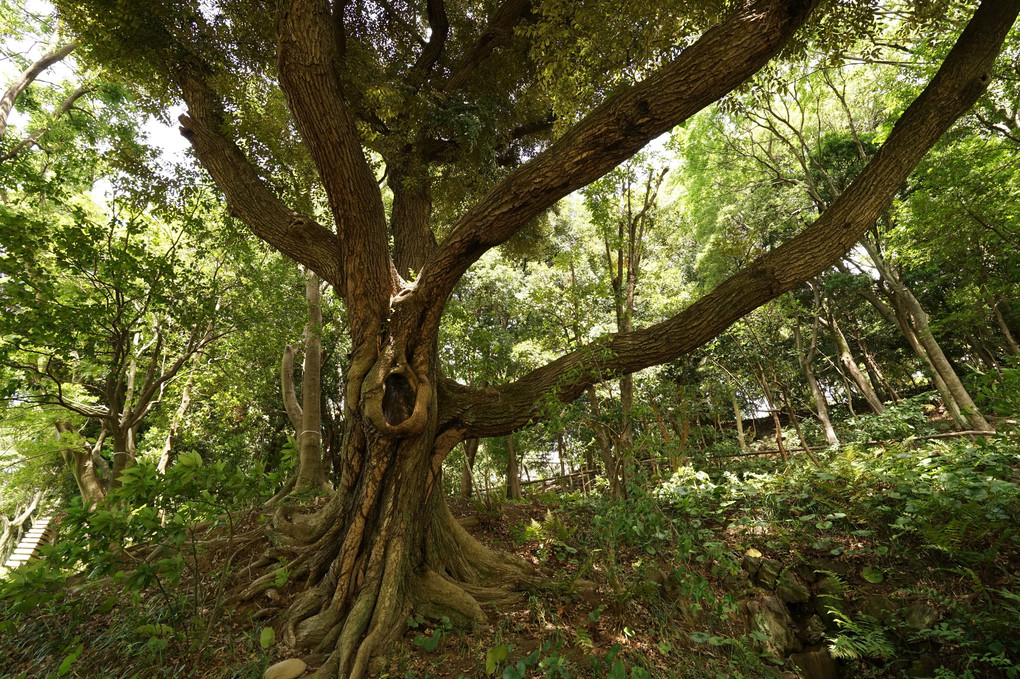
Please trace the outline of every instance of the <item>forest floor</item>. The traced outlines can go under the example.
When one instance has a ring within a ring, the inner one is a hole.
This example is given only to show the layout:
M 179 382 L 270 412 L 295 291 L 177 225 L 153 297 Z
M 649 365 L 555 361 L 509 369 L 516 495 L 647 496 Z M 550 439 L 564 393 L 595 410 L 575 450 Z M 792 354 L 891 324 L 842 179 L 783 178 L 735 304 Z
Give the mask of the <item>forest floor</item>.
M 764 456 L 725 467 L 687 465 L 667 478 L 641 479 L 625 502 L 577 492 L 547 493 L 514 503 L 450 499 L 451 508 L 477 538 L 494 548 L 519 554 L 550 576 L 550 587 L 522 593 L 518 605 L 487 609 L 487 625 L 468 633 L 446 622 L 412 619 L 405 633 L 374 665 L 377 678 L 606 677 L 617 679 L 656 677 L 1020 677 L 1020 435 L 1013 424 L 993 439 L 921 441 L 902 437 L 880 445 L 853 445 L 823 454 L 820 470 L 798 455 L 786 465 Z M 68 577 L 45 567 L 26 570 L 0 603 L 0 679 L 51 677 L 183 677 L 257 679 L 269 665 L 291 656 L 271 627 L 294 584 L 282 572 L 279 586 L 234 608 L 222 605 L 233 589 L 250 580 L 245 569 L 265 548 L 265 520 L 254 511 L 233 520 L 230 539 L 200 539 L 191 554 L 182 551 L 173 577 L 150 550 L 122 550 L 116 574 L 92 580 L 85 571 Z

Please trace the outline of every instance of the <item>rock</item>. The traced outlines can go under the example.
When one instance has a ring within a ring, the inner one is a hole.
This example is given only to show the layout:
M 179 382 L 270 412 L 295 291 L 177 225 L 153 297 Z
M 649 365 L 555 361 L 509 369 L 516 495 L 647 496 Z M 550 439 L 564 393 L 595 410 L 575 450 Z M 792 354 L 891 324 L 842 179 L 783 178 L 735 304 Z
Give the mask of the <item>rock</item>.
M 739 570 L 734 574 L 729 574 L 724 577 L 722 583 L 727 592 L 733 594 L 735 598 L 740 599 L 750 595 L 754 592 L 754 587 L 747 573 L 743 570 Z
M 860 606 L 859 611 L 863 614 L 877 619 L 884 623 L 888 624 L 892 619 L 897 609 L 896 603 L 889 597 L 882 595 L 875 595 L 865 600 Z
M 761 600 L 748 602 L 748 610 L 752 618 L 752 627 L 765 635 L 766 639 L 761 642 L 762 649 L 778 658 L 783 658 L 793 652 L 799 651 L 802 647 L 797 635 L 792 618 L 781 600 L 773 596 L 765 596 Z
M 755 576 L 755 582 L 760 585 L 768 589 L 774 589 L 779 575 L 782 571 L 782 563 L 774 559 L 763 559 L 759 568 Z
M 901 610 L 900 614 L 905 622 L 916 629 L 928 629 L 939 617 L 937 611 L 933 608 L 924 604 L 914 604 Z
M 938 668 L 943 665 L 936 658 L 928 654 L 924 654 L 914 661 L 906 672 L 907 677 L 920 679 L 934 677 Z
M 303 673 L 307 667 L 305 662 L 296 658 L 292 658 L 275 664 L 266 669 L 262 679 L 295 679 Z
M 827 629 L 832 630 L 837 629 L 836 621 L 837 613 L 846 617 L 850 617 L 850 609 L 843 597 L 844 585 L 834 578 L 826 576 L 816 585 L 818 593 L 814 600 L 815 611 L 824 622 Z
M 802 562 L 793 567 L 793 569 L 800 578 L 802 582 L 809 584 L 816 582 L 819 578 L 819 574 L 813 566 L 807 563 Z
M 835 663 L 826 649 L 822 648 L 818 650 L 792 654 L 789 659 L 800 669 L 803 679 L 838 679 L 839 675 Z
M 787 570 L 779 576 L 776 587 L 776 593 L 782 600 L 788 603 L 807 603 L 810 599 L 810 592 L 807 587 L 793 571 Z
M 820 643 L 823 637 L 825 630 L 825 624 L 821 618 L 817 615 L 812 615 L 802 622 L 798 636 L 805 645 L 810 646 Z
M 744 571 L 752 578 L 756 575 L 761 565 L 762 555 L 758 549 L 750 548 L 745 554 L 742 560 L 741 566 Z
M 829 573 L 834 573 L 841 576 L 845 576 L 847 571 L 846 567 L 842 564 L 830 559 L 818 557 L 810 560 L 808 564 L 815 572 L 820 574 Z

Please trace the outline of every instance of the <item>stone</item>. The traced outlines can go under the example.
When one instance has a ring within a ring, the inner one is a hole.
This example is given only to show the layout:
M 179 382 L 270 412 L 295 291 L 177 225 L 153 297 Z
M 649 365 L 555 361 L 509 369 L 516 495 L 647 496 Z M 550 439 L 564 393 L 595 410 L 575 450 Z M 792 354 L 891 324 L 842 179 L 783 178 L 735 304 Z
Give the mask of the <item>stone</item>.
M 882 595 L 876 595 L 868 598 L 861 604 L 859 611 L 863 614 L 879 620 L 884 623 L 889 624 L 898 608 L 896 603 L 889 597 Z
M 810 646 L 820 643 L 823 638 L 825 630 L 825 622 L 817 615 L 812 615 L 802 622 L 798 636 L 805 645 Z
M 840 679 L 835 663 L 826 649 L 822 648 L 818 650 L 792 654 L 790 658 L 796 666 L 800 669 L 801 675 L 804 679 Z
M 810 599 L 810 592 L 807 587 L 793 571 L 787 570 L 779 576 L 776 587 L 776 593 L 782 600 L 788 603 L 807 603 Z
M 942 663 L 932 655 L 924 654 L 912 662 L 906 673 L 908 677 L 920 679 L 934 677 L 938 668 L 942 666 Z
M 734 574 L 729 574 L 724 577 L 722 583 L 727 592 L 733 594 L 735 598 L 739 599 L 748 596 L 753 593 L 754 587 L 747 573 L 743 570 L 739 570 Z
M 905 622 L 916 629 L 925 629 L 930 628 L 939 617 L 937 611 L 933 608 L 924 604 L 914 604 L 901 610 L 900 614 Z
M 767 638 L 760 642 L 762 649 L 780 659 L 802 648 L 792 619 L 784 603 L 775 596 L 766 596 L 759 600 L 748 602 L 748 610 L 751 615 L 753 629 L 762 633 Z
M 774 559 L 763 559 L 759 568 L 755 576 L 755 582 L 760 585 L 768 589 L 774 589 L 779 575 L 783 568 L 781 562 Z
M 816 585 L 818 594 L 814 599 L 814 609 L 824 622 L 827 629 L 831 631 L 838 629 L 836 622 L 837 614 L 846 617 L 850 617 L 850 609 L 843 597 L 844 586 L 837 579 L 826 576 Z
M 741 563 L 741 568 L 752 578 L 756 575 L 761 565 L 762 559 L 762 555 L 760 551 L 752 548 L 746 551 Z
M 275 664 L 267 668 L 262 679 L 295 679 L 305 672 L 307 665 L 302 659 L 292 658 Z
M 793 569 L 800 578 L 802 582 L 809 584 L 816 582 L 819 578 L 819 574 L 814 567 L 807 563 L 802 562 L 793 567 Z
M 840 576 L 845 576 L 847 572 L 845 565 L 828 558 L 819 557 L 810 560 L 808 564 L 815 572 L 820 574 L 829 573 L 834 573 Z

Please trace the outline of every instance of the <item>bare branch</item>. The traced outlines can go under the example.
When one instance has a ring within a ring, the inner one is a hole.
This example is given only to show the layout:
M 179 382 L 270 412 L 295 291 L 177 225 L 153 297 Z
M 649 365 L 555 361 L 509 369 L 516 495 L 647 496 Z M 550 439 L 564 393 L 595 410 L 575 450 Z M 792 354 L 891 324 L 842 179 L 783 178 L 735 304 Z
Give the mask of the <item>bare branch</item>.
M 49 131 L 58 120 L 72 108 L 75 101 L 90 91 L 90 90 L 80 87 L 70 94 L 54 112 L 51 119 L 50 124 L 35 130 L 28 136 L 22 140 L 9 151 L 0 157 L 0 164 L 13 158 L 23 151 L 36 145 L 44 134 Z
M 16 100 L 27 87 L 45 70 L 66 57 L 78 46 L 78 42 L 72 42 L 43 56 L 18 76 L 0 100 L 0 139 L 4 135 L 9 114 L 13 107 Z

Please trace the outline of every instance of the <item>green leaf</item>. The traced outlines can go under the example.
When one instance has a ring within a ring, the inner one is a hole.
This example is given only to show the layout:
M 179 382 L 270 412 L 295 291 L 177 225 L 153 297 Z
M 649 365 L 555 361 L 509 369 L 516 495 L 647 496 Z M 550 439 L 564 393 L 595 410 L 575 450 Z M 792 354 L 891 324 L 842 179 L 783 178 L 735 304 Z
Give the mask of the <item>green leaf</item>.
M 498 665 L 505 660 L 508 654 L 509 650 L 506 645 L 501 644 L 488 650 L 486 654 L 486 673 L 490 675 L 494 673 Z
M 881 583 L 884 579 L 884 575 L 882 571 L 872 566 L 867 566 L 862 571 L 862 575 L 867 582 L 874 584 Z
M 264 627 L 260 633 L 260 645 L 263 650 L 268 650 L 275 642 L 275 630 L 271 627 Z
M 58 668 L 57 672 L 58 676 L 65 676 L 70 672 L 71 668 L 83 651 L 83 644 L 77 644 L 62 661 Z

